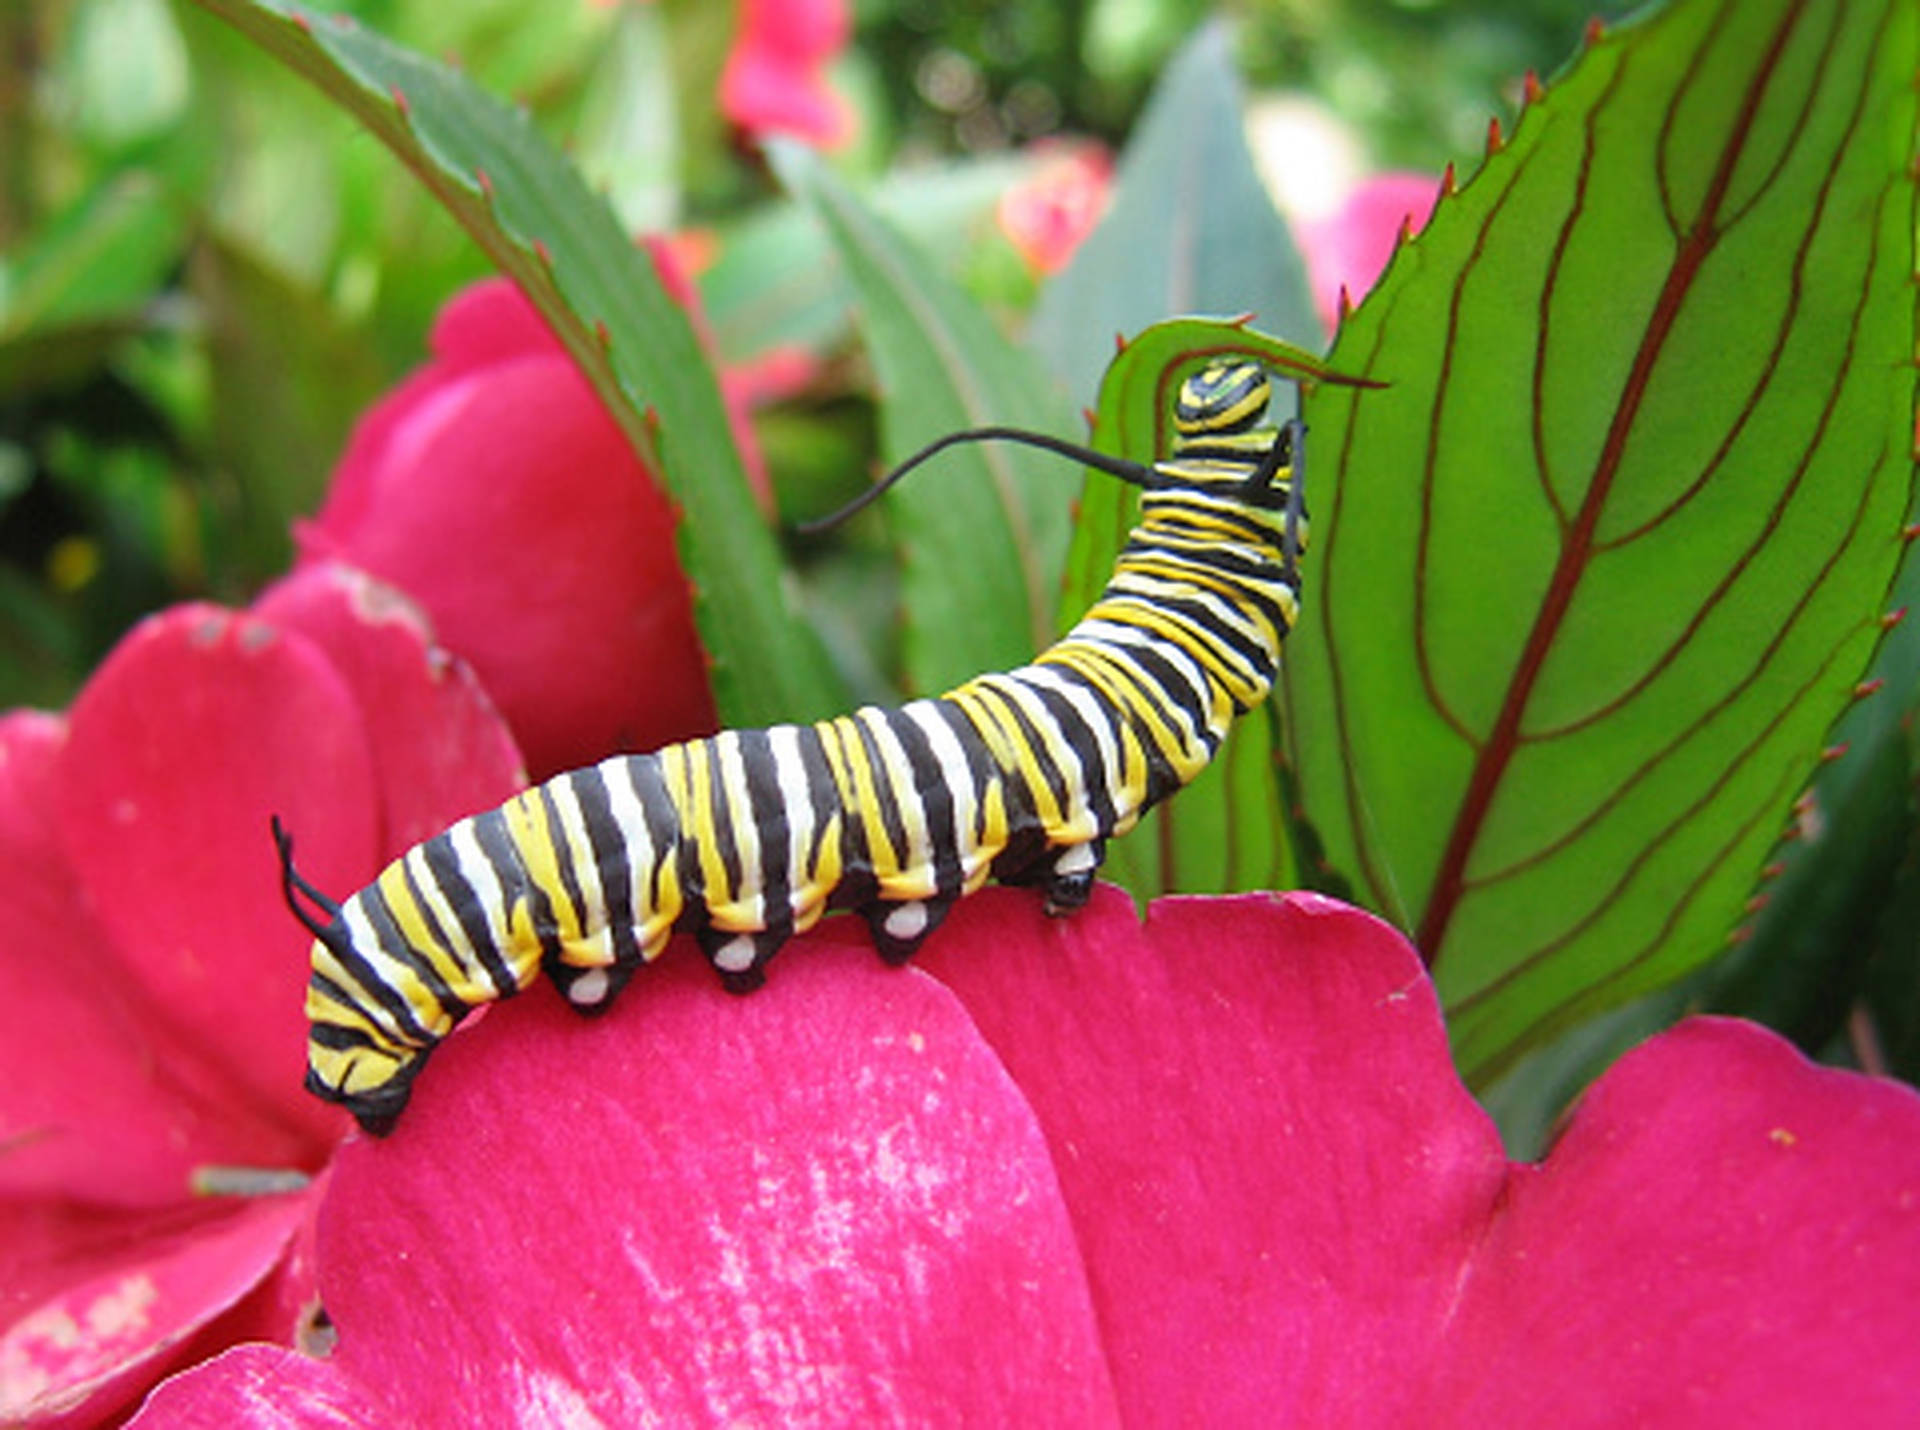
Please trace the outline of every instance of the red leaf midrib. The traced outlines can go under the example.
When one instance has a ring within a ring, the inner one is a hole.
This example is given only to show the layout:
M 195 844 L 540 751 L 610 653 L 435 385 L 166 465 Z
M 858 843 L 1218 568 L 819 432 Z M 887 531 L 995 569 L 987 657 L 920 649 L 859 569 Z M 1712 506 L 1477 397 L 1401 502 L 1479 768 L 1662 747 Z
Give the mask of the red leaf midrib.
M 1585 569 L 1599 521 L 1652 372 L 1693 281 L 1722 234 L 1716 222 L 1765 90 L 1788 39 L 1805 8 L 1803 0 L 1789 8 L 1755 74 L 1694 222 L 1683 237 L 1648 322 L 1582 505 L 1562 544 L 1560 556 L 1491 730 L 1480 749 L 1442 855 L 1415 941 L 1430 966 L 1437 965 L 1446 933 L 1464 892 L 1466 865 L 1488 817 L 1495 794 L 1517 749 L 1521 720 Z M 1588 176 L 1582 172 L 1578 188 L 1583 194 Z

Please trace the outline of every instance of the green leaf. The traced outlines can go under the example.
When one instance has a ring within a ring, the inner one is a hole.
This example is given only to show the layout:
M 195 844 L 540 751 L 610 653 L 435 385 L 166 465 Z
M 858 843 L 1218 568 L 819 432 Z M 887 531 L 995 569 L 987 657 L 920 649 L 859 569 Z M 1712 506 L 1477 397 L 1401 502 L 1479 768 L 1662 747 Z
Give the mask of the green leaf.
M 934 694 L 985 671 L 1022 665 L 1053 636 L 1053 608 L 1066 547 L 1076 473 L 1055 457 L 1003 443 L 962 446 L 887 495 L 887 508 L 902 549 L 906 673 L 914 691 Z M 1070 413 L 1030 355 L 1012 345 L 979 307 L 797 145 L 783 144 L 771 149 L 774 166 L 790 191 L 810 204 L 825 225 L 858 295 L 861 321 L 881 388 L 883 453 L 891 464 L 955 429 L 995 424 L 1061 434 L 1071 431 Z
M 1091 391 L 1108 362 L 1115 336 L 1185 312 L 1256 313 L 1264 330 L 1318 347 L 1323 334 L 1299 256 L 1258 175 L 1244 135 L 1240 81 L 1231 61 L 1228 27 L 1218 22 L 1203 27 L 1168 66 L 1144 112 L 1118 168 L 1113 207 L 1076 253 L 1068 268 L 1044 289 L 1032 320 L 1030 339 L 1075 392 Z
M 741 362 L 782 346 L 820 352 L 846 339 L 850 324 L 848 280 L 835 249 L 812 214 L 800 203 L 767 204 L 719 233 L 719 254 L 698 281 L 716 343 L 725 361 Z M 871 207 L 946 273 L 954 273 L 981 243 L 998 241 L 994 212 L 1000 196 L 1037 167 L 1030 155 L 998 155 L 888 175 L 866 198 Z
M 1282 829 L 1286 807 L 1272 705 L 1244 715 L 1211 767 L 1175 799 L 1151 812 L 1136 833 L 1110 847 L 1108 874 L 1142 898 L 1175 891 L 1221 891 L 1282 887 L 1298 882 Z M 1187 319 L 1156 323 L 1125 344 L 1109 363 L 1100 391 L 1092 444 L 1100 450 L 1149 463 L 1170 453 L 1173 396 L 1188 374 L 1220 356 L 1245 356 L 1261 361 L 1281 377 L 1308 385 L 1318 380 L 1340 380 L 1314 355 L 1253 330 L 1241 320 Z M 1091 472 L 1083 495 L 1061 603 L 1061 625 L 1069 624 L 1099 597 L 1127 534 L 1138 519 L 1137 492 L 1107 476 Z M 1312 446 L 1309 442 L 1307 502 L 1314 502 Z M 1310 554 L 1307 567 L 1309 601 L 1312 581 Z
M 1314 582 L 1287 674 L 1291 730 L 1308 810 L 1364 899 L 1412 932 L 1435 969 L 1465 1073 L 1483 1080 L 1558 1027 L 1676 978 L 1722 949 L 1772 843 L 1873 649 L 1913 477 L 1915 7 L 1899 2 L 1822 7 L 1785 0 L 1692 0 L 1599 39 L 1407 249 L 1338 336 L 1335 365 L 1393 383 L 1385 392 L 1322 391 L 1310 405 L 1319 474 L 1339 473 L 1316 507 Z
M 716 382 L 683 311 L 664 290 L 648 260 L 620 229 L 606 206 L 522 116 L 448 68 L 393 45 L 342 17 L 313 13 L 281 0 L 196 0 L 312 82 L 351 113 L 416 175 L 535 302 L 648 464 L 662 474 L 683 515 L 677 534 L 722 716 L 733 724 L 755 724 L 828 715 L 845 703 L 812 630 L 798 618 L 786 593 L 777 545 L 752 497 L 731 439 Z

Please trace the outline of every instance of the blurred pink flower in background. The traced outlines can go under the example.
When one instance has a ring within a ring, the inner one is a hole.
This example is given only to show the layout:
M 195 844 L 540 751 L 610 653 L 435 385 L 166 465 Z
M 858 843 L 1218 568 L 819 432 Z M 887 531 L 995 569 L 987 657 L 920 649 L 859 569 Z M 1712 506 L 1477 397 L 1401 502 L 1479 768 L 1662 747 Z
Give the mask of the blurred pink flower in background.
M 1373 172 L 1360 138 L 1352 126 L 1319 100 L 1298 93 L 1275 93 L 1258 98 L 1248 109 L 1247 135 L 1258 170 L 1275 203 L 1288 222 L 1303 259 L 1316 308 L 1329 333 L 1337 326 L 1342 288 L 1356 305 L 1379 279 L 1404 227 L 1418 233 L 1432 212 L 1443 181 L 1417 172 Z
M 320 514 L 296 531 L 306 561 L 342 559 L 400 587 L 427 611 L 439 640 L 471 664 L 513 730 L 535 779 L 621 751 L 647 749 L 714 729 L 715 715 L 687 586 L 673 545 L 673 508 L 572 360 L 529 302 L 504 278 L 477 283 L 448 302 L 432 331 L 433 360 L 379 402 L 359 423 Z
M 736 36 L 720 81 L 720 108 L 726 119 L 751 135 L 786 134 L 823 147 L 836 147 L 852 137 L 852 111 L 826 80 L 825 69 L 846 48 L 852 28 L 847 0 L 739 0 Z
M 1440 191 L 1440 181 L 1427 174 L 1391 172 L 1369 176 L 1348 192 L 1340 206 L 1322 217 L 1294 219 L 1294 233 L 1302 252 L 1317 310 L 1330 330 L 1337 324 L 1342 291 L 1356 305 L 1368 292 L 1384 270 L 1404 230 L 1418 232 L 1430 216 Z
M 1048 921 L 1027 892 L 990 890 L 961 905 L 912 971 L 882 969 L 853 920 L 835 920 L 785 954 L 767 992 L 731 1000 L 682 946 L 591 1024 L 544 994 L 452 1040 L 389 1142 L 351 1141 L 338 1157 L 316 1239 L 319 1279 L 340 1340 L 324 1362 L 272 1347 L 240 1347 L 163 1385 L 137 1423 L 151 1425 L 894 1423 L 1491 1425 L 1910 1424 L 1920 1413 L 1920 1097 L 1903 1085 L 1815 1067 L 1776 1036 L 1739 1021 L 1694 1020 L 1632 1052 L 1590 1091 L 1541 1165 L 1515 1166 L 1453 1071 L 1434 993 L 1412 949 L 1378 920 L 1312 895 L 1162 900 L 1141 926 L 1126 896 L 1105 887 L 1080 917 Z
M 64 716 L 18 711 L 0 719 L 0 958 L 9 1023 L 0 1064 L 0 1423 L 95 1423 L 174 1366 L 243 1339 L 290 1340 L 314 1285 L 300 1235 L 318 1198 L 310 1188 L 257 1197 L 211 1195 L 238 1167 L 297 1174 L 323 1169 L 348 1123 L 303 1092 L 307 937 L 283 907 L 267 817 L 278 812 L 296 834 L 308 874 L 341 895 L 367 880 L 390 857 L 454 819 L 500 800 L 524 778 L 512 739 L 470 674 L 434 648 L 417 610 L 362 574 L 321 563 L 279 584 L 247 613 L 193 604 L 155 614 L 122 639 Z
M 1113 171 L 1112 157 L 1103 146 L 1091 141 L 1040 140 L 1027 151 L 1038 163 L 1037 169 L 1003 193 L 995 213 L 1001 229 L 1035 273 L 1049 274 L 1062 270 L 1103 215 L 1111 195 Z

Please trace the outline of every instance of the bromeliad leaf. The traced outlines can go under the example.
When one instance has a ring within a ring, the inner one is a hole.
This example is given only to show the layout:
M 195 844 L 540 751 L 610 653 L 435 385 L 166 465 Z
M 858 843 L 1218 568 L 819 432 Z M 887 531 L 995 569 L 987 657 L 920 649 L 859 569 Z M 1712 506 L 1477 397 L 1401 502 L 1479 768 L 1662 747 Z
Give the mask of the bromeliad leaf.
M 717 384 L 683 311 L 665 291 L 650 264 L 572 167 L 517 113 L 446 67 L 391 44 L 342 16 L 311 12 L 282 0 L 197 0 L 341 103 L 406 164 L 537 304 L 637 448 L 664 478 L 684 514 L 677 535 L 723 718 L 735 725 L 826 715 L 845 705 L 812 629 L 799 619 L 786 596 L 776 544 L 752 497 L 728 430 Z
M 986 670 L 1018 666 L 1053 638 L 1052 611 L 1069 531 L 1074 471 L 1058 458 L 1006 443 L 963 446 L 941 457 L 939 470 L 893 490 L 887 499 L 902 546 L 906 676 L 917 693 L 934 694 Z M 860 320 L 882 389 L 883 448 L 888 463 L 896 463 L 933 440 L 962 428 L 1001 425 L 1073 436 L 1071 412 L 1031 355 L 1010 344 L 985 312 L 799 146 L 778 143 L 769 150 L 786 187 L 810 206 L 824 225 L 857 294 Z
M 1384 393 L 1325 389 L 1310 410 L 1320 473 L 1341 473 L 1318 487 L 1314 591 L 1288 666 L 1291 727 L 1309 812 L 1363 896 L 1413 933 L 1440 981 L 1464 1070 L 1482 1079 L 1557 1025 L 1680 975 L 1724 946 L 1767 851 L 1874 648 L 1913 475 L 1915 9 L 1901 0 L 1833 6 L 1778 0 L 1692 0 L 1592 43 L 1575 69 L 1529 107 L 1513 137 L 1407 249 L 1338 337 L 1334 366 L 1392 381 Z

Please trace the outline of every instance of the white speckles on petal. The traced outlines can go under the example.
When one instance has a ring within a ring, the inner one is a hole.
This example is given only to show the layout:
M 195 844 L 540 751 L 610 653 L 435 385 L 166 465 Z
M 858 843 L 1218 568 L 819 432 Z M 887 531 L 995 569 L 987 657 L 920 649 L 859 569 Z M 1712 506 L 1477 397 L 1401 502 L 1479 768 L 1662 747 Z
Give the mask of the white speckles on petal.
M 592 1409 L 579 1388 L 552 1372 L 528 1370 L 519 1373 L 514 1391 L 514 1400 L 517 1407 L 516 1423 L 525 1426 L 553 1427 L 557 1430 L 602 1430 L 606 1423 Z

